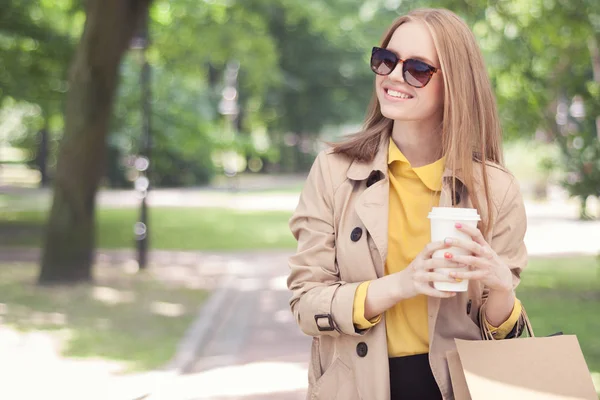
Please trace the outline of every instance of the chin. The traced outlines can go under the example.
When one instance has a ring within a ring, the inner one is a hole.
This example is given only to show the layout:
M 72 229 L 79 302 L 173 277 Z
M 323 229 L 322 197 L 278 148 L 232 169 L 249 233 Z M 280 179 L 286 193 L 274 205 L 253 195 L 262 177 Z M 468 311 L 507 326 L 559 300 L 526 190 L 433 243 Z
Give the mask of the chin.
M 406 115 L 408 114 L 404 110 L 400 110 L 395 107 L 385 106 L 381 106 L 380 104 L 380 110 L 382 115 L 387 118 L 393 120 L 408 120 L 415 119 L 414 112 L 413 115 Z

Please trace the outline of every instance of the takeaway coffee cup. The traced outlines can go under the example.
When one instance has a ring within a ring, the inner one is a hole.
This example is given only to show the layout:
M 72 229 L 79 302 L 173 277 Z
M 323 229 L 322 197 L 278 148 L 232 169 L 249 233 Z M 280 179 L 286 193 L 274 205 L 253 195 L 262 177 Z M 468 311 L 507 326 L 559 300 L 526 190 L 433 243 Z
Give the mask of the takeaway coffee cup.
M 458 230 L 455 226 L 456 223 L 476 227 L 480 217 L 476 209 L 470 208 L 433 207 L 428 216 L 431 224 L 431 242 L 442 241 L 446 238 L 450 237 L 459 239 L 472 240 L 470 236 Z M 468 279 L 461 282 L 434 282 L 433 285 L 437 290 L 444 291 L 464 292 L 468 290 Z M 444 253 L 449 252 L 455 255 L 468 255 L 469 251 L 456 247 L 450 247 L 450 248 L 439 250 L 434 253 L 432 258 L 444 258 Z M 466 270 L 459 268 L 438 268 L 436 272 L 447 273 L 451 271 Z

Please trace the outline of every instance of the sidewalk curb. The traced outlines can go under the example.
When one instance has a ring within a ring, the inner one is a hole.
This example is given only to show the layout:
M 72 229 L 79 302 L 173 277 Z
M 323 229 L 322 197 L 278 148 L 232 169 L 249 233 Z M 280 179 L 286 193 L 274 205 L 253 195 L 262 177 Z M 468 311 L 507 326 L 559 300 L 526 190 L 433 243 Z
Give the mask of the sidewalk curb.
M 198 351 L 203 348 L 211 337 L 212 332 L 215 326 L 214 321 L 218 320 L 217 314 L 223 311 L 225 302 L 231 297 L 232 289 L 235 278 L 232 274 L 224 276 L 218 288 L 212 293 L 207 301 L 201 307 L 194 321 L 186 331 L 182 339 L 178 345 L 174 355 L 168 363 L 161 369 L 181 374 L 188 370 L 196 360 Z
M 175 384 L 176 379 L 183 374 L 193 366 L 199 352 L 208 342 L 211 338 L 215 326 L 214 322 L 217 318 L 217 314 L 222 311 L 226 302 L 231 296 L 233 289 L 233 282 L 237 277 L 230 273 L 223 277 L 217 289 L 213 291 L 209 298 L 200 308 L 193 322 L 186 331 L 182 339 L 178 343 L 176 351 L 171 360 L 158 370 L 165 373 L 160 382 L 156 382 L 154 388 L 145 390 L 142 395 L 130 400 L 164 400 L 172 398 L 172 394 L 168 394 Z

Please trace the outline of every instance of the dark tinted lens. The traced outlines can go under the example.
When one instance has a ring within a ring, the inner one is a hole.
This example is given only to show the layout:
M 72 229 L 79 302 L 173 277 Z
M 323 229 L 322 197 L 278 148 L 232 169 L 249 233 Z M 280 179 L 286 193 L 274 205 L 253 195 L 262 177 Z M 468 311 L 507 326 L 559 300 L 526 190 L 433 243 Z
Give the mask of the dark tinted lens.
M 404 74 L 404 78 L 407 83 L 415 87 L 422 87 L 426 85 L 429 81 L 431 77 L 432 73 L 432 67 L 425 63 L 421 61 L 413 59 L 409 59 L 404 62 L 403 66 Z
M 371 62 L 371 69 L 376 73 L 380 75 L 387 75 L 391 73 L 397 64 L 398 60 L 395 54 L 385 49 L 379 48 L 374 48 L 372 53 Z

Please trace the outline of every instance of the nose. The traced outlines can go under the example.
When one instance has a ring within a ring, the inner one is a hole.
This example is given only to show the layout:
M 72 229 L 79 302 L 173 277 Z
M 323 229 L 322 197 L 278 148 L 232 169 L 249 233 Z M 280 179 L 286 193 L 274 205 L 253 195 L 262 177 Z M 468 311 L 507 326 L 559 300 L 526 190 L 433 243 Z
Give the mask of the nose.
M 404 81 L 403 72 L 403 61 L 398 61 L 398 62 L 393 70 L 388 76 L 391 80 L 401 82 L 406 82 Z

